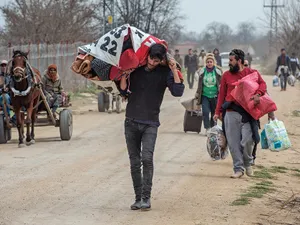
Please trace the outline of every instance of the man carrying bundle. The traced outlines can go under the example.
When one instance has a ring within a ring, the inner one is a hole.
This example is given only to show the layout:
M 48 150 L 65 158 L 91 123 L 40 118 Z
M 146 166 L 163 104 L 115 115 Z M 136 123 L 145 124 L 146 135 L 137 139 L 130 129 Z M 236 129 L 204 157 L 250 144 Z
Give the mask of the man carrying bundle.
M 160 124 L 159 119 L 160 107 L 164 96 L 165 90 L 168 87 L 172 95 L 176 97 L 182 96 L 184 90 L 184 86 L 178 74 L 176 63 L 174 59 L 169 60 L 169 67 L 161 65 L 166 57 L 167 50 L 162 44 L 155 44 L 150 47 L 149 54 L 147 58 L 147 64 L 136 69 L 131 74 L 127 80 L 125 75 L 121 78 L 120 89 L 128 95 L 128 103 L 126 108 L 125 131 L 125 135 L 130 162 L 132 179 L 135 193 L 135 202 L 131 207 L 132 210 L 148 210 L 152 207 L 150 201 L 153 175 L 153 157 L 158 128 Z M 141 174 L 141 165 L 143 168 L 143 174 Z
M 230 178 L 239 178 L 243 176 L 245 169 L 248 176 L 253 176 L 253 171 L 251 166 L 253 163 L 253 159 L 252 152 L 254 144 L 259 142 L 258 127 L 257 121 L 253 119 L 251 115 L 236 102 L 232 97 L 231 92 L 235 87 L 234 83 L 246 76 L 255 72 L 255 70 L 243 67 L 245 55 L 243 51 L 238 49 L 233 49 L 229 55 L 229 65 L 230 69 L 223 74 L 221 81 L 220 89 L 218 97 L 218 101 L 214 118 L 216 120 L 221 118 L 221 113 L 223 118 L 222 118 L 227 140 L 233 161 L 234 173 Z M 266 84 L 259 73 L 256 71 L 258 74 L 258 82 L 259 87 L 252 98 L 255 104 L 259 104 L 261 95 L 262 97 L 266 92 Z

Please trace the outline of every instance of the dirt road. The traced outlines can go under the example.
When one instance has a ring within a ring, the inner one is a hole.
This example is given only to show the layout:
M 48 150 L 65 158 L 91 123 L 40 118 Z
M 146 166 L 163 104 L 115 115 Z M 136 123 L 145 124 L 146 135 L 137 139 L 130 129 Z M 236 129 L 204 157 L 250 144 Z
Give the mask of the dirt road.
M 264 199 L 255 200 L 251 205 L 238 207 L 230 205 L 238 196 L 241 192 L 251 184 L 251 178 L 245 177 L 239 180 L 229 179 L 232 169 L 230 157 L 223 161 L 211 161 L 206 151 L 206 138 L 202 135 L 191 133 L 185 134 L 182 130 L 182 125 L 184 110 L 177 99 L 172 97 L 167 93 L 163 104 L 160 118 L 162 123 L 159 132 L 155 154 L 155 169 L 152 205 L 153 209 L 149 212 L 132 211 L 128 208 L 134 199 L 131 179 L 129 171 L 129 162 L 123 132 L 124 113 L 120 114 L 110 114 L 96 112 L 96 104 L 86 106 L 81 110 L 86 110 L 84 115 L 74 115 L 74 131 L 72 140 L 68 142 L 60 142 L 58 129 L 53 127 L 37 128 L 36 135 L 37 139 L 35 145 L 21 149 L 17 148 L 16 133 L 13 142 L 0 146 L 0 225 L 6 225 L 82 225 L 120 225 L 133 225 L 137 224 L 150 225 L 158 224 L 167 225 L 246 224 L 258 224 L 264 219 L 259 215 L 263 212 L 268 213 L 269 208 L 264 206 Z M 283 113 L 293 108 L 300 92 L 294 88 L 284 93 L 279 93 L 278 89 L 270 88 L 271 94 L 278 101 L 279 111 L 278 118 L 283 119 Z M 278 164 L 286 162 L 299 162 L 299 154 L 294 151 L 286 151 L 282 153 L 265 152 L 259 152 L 258 162 L 262 164 Z M 298 129 L 294 122 L 287 119 L 294 133 Z M 195 89 L 185 91 L 185 97 L 193 96 Z M 271 78 L 267 77 L 267 82 L 271 85 Z M 87 110 L 94 109 L 93 113 Z

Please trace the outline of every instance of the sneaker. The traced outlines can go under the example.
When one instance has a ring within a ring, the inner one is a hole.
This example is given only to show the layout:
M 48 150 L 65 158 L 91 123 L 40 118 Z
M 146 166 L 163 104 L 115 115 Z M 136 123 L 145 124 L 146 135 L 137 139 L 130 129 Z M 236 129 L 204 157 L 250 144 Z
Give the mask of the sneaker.
M 250 166 L 246 168 L 246 175 L 250 177 L 252 177 L 254 175 L 253 171 L 252 166 Z
M 149 198 L 144 198 L 143 200 L 142 198 L 141 207 L 142 212 L 143 211 L 147 211 L 151 209 L 151 203 Z
M 235 172 L 232 176 L 231 174 L 231 178 L 236 179 L 241 178 L 244 174 L 245 173 L 238 171 L 240 172 Z
M 137 210 L 141 209 L 141 200 L 137 200 L 133 203 L 135 204 L 132 204 L 130 208 L 132 209 L 130 210 Z

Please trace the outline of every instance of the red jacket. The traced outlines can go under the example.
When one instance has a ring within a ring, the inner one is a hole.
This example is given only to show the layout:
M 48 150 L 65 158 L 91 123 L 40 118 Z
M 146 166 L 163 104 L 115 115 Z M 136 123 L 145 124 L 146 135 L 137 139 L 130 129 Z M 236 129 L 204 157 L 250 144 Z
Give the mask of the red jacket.
M 257 71 L 250 68 L 244 68 L 243 70 L 235 74 L 231 73 L 230 71 L 226 71 L 222 76 L 220 87 L 220 90 L 218 96 L 218 100 L 216 109 L 215 114 L 220 116 L 221 112 L 221 108 L 224 102 L 227 101 L 233 101 L 237 104 L 231 95 L 231 91 L 236 87 L 233 84 L 233 83 L 250 74 L 256 71 L 258 74 L 258 81 L 259 87 L 255 94 L 265 95 L 266 91 L 266 84 L 259 73 Z

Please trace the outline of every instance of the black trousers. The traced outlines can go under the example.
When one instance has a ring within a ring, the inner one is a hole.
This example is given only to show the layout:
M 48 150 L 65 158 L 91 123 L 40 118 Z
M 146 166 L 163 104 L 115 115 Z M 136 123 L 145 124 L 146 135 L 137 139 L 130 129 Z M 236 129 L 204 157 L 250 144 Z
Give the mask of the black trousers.
M 194 82 L 196 69 L 192 69 L 188 68 L 187 71 L 187 79 L 189 86 L 190 89 L 192 89 L 194 85 Z
M 125 135 L 129 157 L 130 161 L 131 173 L 136 200 L 141 200 L 141 198 L 150 198 L 151 196 L 152 185 L 154 165 L 153 164 L 153 158 L 155 146 L 157 135 L 158 127 L 139 123 L 134 121 L 130 119 L 125 119 Z

